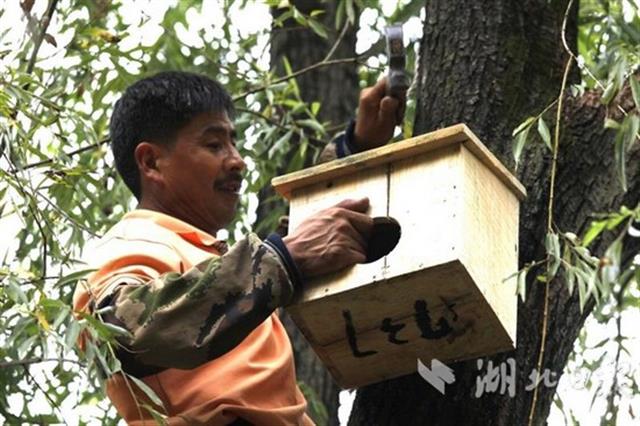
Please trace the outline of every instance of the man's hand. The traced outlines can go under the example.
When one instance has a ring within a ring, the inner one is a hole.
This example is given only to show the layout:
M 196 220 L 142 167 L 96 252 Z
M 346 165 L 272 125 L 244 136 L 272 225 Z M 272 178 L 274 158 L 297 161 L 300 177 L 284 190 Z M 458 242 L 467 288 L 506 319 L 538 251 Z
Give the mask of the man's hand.
M 283 239 L 291 256 L 304 277 L 308 278 L 333 272 L 366 260 L 366 251 L 368 238 L 372 227 L 372 218 L 365 214 L 369 207 L 369 201 L 367 197 L 359 200 L 345 200 L 331 207 L 311 216 L 302 222 L 296 231 Z
M 354 134 L 356 147 L 361 151 L 381 146 L 387 143 L 392 137 L 394 132 L 395 126 L 402 123 L 405 108 L 406 98 L 400 99 L 387 95 L 387 78 L 382 78 L 375 86 L 362 90 L 359 101 L 359 106 Z

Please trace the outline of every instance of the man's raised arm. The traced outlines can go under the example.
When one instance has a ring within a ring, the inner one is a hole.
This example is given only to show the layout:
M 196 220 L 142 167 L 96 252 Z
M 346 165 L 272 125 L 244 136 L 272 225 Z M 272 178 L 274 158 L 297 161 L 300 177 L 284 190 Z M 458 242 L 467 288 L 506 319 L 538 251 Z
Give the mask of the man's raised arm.
M 366 88 L 360 93 L 359 104 L 356 121 L 351 121 L 345 132 L 328 144 L 319 156 L 318 162 L 322 163 L 384 145 L 393 137 L 395 126 L 402 124 L 406 99 L 398 99 L 387 94 L 387 79 L 383 78 L 372 87 Z

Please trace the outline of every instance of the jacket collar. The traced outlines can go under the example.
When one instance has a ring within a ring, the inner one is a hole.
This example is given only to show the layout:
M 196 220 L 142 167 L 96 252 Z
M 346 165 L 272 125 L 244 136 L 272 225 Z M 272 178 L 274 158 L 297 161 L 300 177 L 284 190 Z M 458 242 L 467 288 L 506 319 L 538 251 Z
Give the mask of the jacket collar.
M 224 242 L 218 240 L 211 235 L 188 223 L 169 215 L 156 211 L 145 209 L 136 209 L 124 215 L 124 219 L 145 219 L 150 220 L 161 226 L 174 232 L 187 241 L 193 244 L 201 246 L 210 247 L 217 246 Z

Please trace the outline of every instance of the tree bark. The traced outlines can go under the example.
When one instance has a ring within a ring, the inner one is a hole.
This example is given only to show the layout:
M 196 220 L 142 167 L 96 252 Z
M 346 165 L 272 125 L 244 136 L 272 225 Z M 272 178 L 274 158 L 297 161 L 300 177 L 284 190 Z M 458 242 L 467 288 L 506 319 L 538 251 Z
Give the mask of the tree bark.
M 433 0 L 426 3 L 426 17 L 420 51 L 420 67 L 418 75 L 415 133 L 420 134 L 460 122 L 466 123 L 504 164 L 513 169 L 514 163 L 511 152 L 511 131 L 528 116 L 538 114 L 559 95 L 564 68 L 568 57 L 561 44 L 562 21 L 568 1 L 531 0 L 520 2 L 493 0 L 484 2 Z M 454 364 L 455 383 L 447 386 L 445 395 L 440 394 L 416 374 L 364 387 L 358 391 L 349 425 L 356 425 L 463 425 L 526 425 L 534 393 L 525 388 L 531 383 L 529 376 L 536 366 L 540 346 L 545 286 L 529 279 L 525 303 L 518 302 L 517 350 L 483 358 L 483 369 L 479 369 L 477 359 Z M 634 207 L 640 199 L 640 150 L 637 143 L 629 158 L 629 190 L 623 194 L 615 176 L 612 132 L 603 129 L 604 109 L 597 104 L 598 94 L 588 93 L 579 98 L 564 97 L 553 222 L 560 231 L 584 231 L 592 213 L 617 209 L 622 203 Z M 527 189 L 529 197 L 521 204 L 519 265 L 544 258 L 551 155 L 534 136 L 523 157 L 518 176 Z M 569 295 L 564 282 L 555 279 L 550 285 L 547 335 L 543 368 L 556 373 L 559 380 L 579 331 L 593 307 L 592 301 L 580 312 L 577 294 Z M 485 374 L 488 359 L 498 366 L 511 357 L 516 361 L 515 394 L 495 392 L 476 397 L 477 380 Z M 556 387 L 540 385 L 533 425 L 545 424 Z M 577 3 L 569 13 L 566 37 L 575 52 Z M 596 252 L 608 242 L 604 239 L 596 246 Z M 578 78 L 575 66 L 570 80 Z
M 290 18 L 283 28 L 272 29 L 271 54 L 271 65 L 278 75 L 284 75 L 283 62 L 284 57 L 288 58 L 293 70 L 298 70 L 322 61 L 326 56 L 338 38 L 341 31 L 334 29 L 336 3 L 313 0 L 296 0 L 291 3 L 302 12 L 308 14 L 313 10 L 323 10 L 324 14 L 318 17 L 328 30 L 329 38 L 324 40 L 308 28 L 303 28 Z M 308 103 L 320 102 L 319 121 L 328 122 L 327 128 L 330 128 L 345 124 L 352 118 L 357 104 L 359 90 L 356 66 L 352 63 L 338 66 L 325 67 L 303 74 L 296 79 L 303 100 Z M 328 425 L 338 425 L 337 413 L 339 405 L 338 396 L 340 389 L 290 318 L 286 313 L 281 317 L 287 330 L 294 349 L 297 378 L 313 389 L 327 409 Z M 344 33 L 340 42 L 331 59 L 354 57 L 356 36 L 354 27 L 350 27 Z M 257 224 L 282 201 L 273 199 L 273 189 L 269 185 L 259 192 L 259 206 L 257 210 Z M 282 10 L 273 10 L 274 18 L 280 15 Z

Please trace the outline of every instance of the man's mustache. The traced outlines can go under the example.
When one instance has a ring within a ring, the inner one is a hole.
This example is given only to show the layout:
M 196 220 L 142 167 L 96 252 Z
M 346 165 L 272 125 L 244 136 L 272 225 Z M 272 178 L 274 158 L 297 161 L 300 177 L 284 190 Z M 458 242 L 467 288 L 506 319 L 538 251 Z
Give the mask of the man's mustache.
M 244 176 L 240 173 L 233 173 L 233 172 L 221 178 L 215 180 L 214 184 L 214 188 L 220 188 L 224 189 L 232 186 L 237 187 L 238 192 L 241 186 L 244 179 Z

